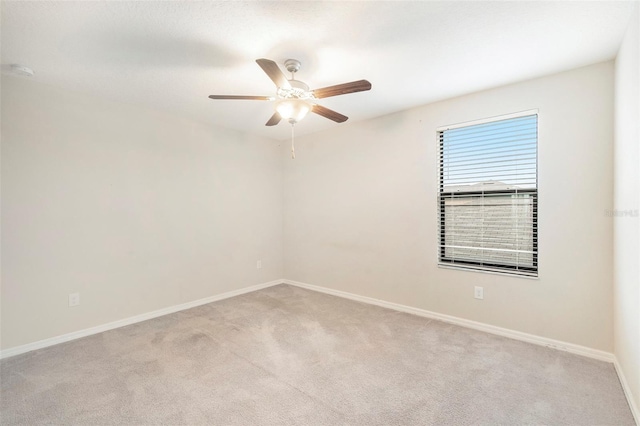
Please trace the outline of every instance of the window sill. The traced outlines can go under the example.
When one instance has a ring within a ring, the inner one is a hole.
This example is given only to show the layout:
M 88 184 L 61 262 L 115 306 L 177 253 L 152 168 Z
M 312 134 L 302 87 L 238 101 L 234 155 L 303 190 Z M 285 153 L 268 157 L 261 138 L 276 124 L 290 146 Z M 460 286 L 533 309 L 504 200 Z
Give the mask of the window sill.
M 504 272 L 478 269 L 459 266 L 444 265 L 439 263 L 437 268 L 455 270 L 467 272 L 472 272 L 503 276 L 515 278 L 521 278 L 533 280 L 540 280 L 539 276 L 522 275 L 505 271 Z

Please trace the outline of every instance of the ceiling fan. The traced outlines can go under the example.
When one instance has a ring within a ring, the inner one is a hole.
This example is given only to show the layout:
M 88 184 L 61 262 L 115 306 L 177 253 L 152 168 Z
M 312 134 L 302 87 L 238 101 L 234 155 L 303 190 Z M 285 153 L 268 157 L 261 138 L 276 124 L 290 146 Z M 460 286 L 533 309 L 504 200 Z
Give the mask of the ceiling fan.
M 372 86 L 367 80 L 360 80 L 313 90 L 310 90 L 308 85 L 301 81 L 295 79 L 295 74 L 301 67 L 300 61 L 293 59 L 287 59 L 284 64 L 286 69 L 292 74 L 291 79 L 287 79 L 276 63 L 271 60 L 262 58 L 255 61 L 276 85 L 277 89 L 276 97 L 265 96 L 209 95 L 210 99 L 241 100 L 254 100 L 277 101 L 275 107 L 276 111 L 267 122 L 265 126 L 273 126 L 278 124 L 283 118 L 293 125 L 304 118 L 309 111 L 339 123 L 346 121 L 349 117 L 315 103 L 317 100 L 334 96 L 370 90 Z

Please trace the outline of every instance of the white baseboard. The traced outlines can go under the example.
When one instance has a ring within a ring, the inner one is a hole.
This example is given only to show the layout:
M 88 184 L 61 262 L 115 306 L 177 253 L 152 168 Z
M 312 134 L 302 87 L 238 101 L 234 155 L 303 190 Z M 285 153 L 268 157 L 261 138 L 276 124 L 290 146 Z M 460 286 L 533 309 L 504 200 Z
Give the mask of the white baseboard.
M 272 281 L 169 307 L 81 330 L 0 351 L 0 359 L 9 357 L 95 334 L 184 310 L 247 293 L 284 283 L 340 297 L 433 319 L 506 337 L 527 342 L 613 363 L 615 359 L 614 354 L 586 347 L 491 325 L 435 312 L 337 290 L 286 279 L 280 279 Z
M 640 412 L 624 374 L 614 354 L 574 344 L 486 324 L 457 317 L 408 306 L 337 290 L 286 279 L 284 279 L 283 283 L 340 297 L 416 315 L 493 334 L 555 349 L 607 362 L 613 363 L 636 424 L 640 426 Z
M 637 425 L 640 425 L 640 410 L 633 397 L 633 395 L 627 381 L 623 371 L 616 357 L 614 361 L 614 366 L 617 373 L 628 403 Z
M 612 353 L 594 349 L 583 346 L 534 335 L 461 318 L 413 307 L 399 304 L 328 288 L 285 279 L 284 283 L 324 293 L 378 306 L 437 320 L 497 335 L 556 349 L 571 353 L 609 362 L 614 362 L 615 358 Z
M 0 351 L 0 359 L 6 358 L 69 341 L 96 334 L 106 331 L 129 325 L 202 305 L 240 295 L 283 283 L 282 279 L 272 281 L 252 286 L 189 302 L 164 308 L 150 312 L 119 320 L 105 324 L 69 333 Z
M 385 301 L 342 291 L 286 279 L 280 279 L 181 304 L 172 306 L 86 329 L 11 348 L 0 351 L 0 359 L 6 358 L 43 348 L 151 319 L 217 301 L 248 293 L 283 283 L 344 298 L 412 314 L 490 333 L 575 354 L 613 363 L 636 423 L 640 426 L 640 411 L 639 411 L 620 365 L 614 355 L 610 353 L 578 345 L 521 332 L 422 309 Z

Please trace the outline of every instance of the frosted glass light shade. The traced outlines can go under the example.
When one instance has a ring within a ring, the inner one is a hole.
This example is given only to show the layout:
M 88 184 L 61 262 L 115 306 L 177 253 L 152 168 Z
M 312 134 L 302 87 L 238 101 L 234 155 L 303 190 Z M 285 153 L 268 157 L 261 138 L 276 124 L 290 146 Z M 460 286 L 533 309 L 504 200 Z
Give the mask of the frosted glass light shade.
M 292 99 L 284 99 L 280 101 L 276 104 L 276 110 L 282 118 L 290 121 L 297 122 L 303 119 L 310 110 L 312 106 L 307 102 L 303 100 L 294 98 Z

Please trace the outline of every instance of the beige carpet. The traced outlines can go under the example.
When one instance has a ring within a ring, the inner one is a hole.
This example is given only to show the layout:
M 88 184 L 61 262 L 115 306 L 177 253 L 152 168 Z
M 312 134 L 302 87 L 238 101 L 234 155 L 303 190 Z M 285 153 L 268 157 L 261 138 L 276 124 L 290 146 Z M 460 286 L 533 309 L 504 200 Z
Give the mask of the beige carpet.
M 633 420 L 615 372 L 611 364 L 447 324 L 284 285 L 273 287 L 1 361 L 1 424 L 64 424 L 279 425 L 510 425 L 533 424 L 562 425 L 634 425 Z

